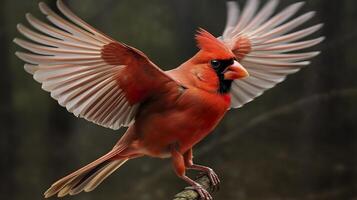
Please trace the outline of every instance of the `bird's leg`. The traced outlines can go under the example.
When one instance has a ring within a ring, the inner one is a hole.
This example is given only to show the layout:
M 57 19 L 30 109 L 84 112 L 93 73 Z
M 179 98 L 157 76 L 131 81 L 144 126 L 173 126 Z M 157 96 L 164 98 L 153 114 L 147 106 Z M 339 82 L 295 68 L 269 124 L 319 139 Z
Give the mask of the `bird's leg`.
M 171 145 L 170 148 L 172 158 L 172 162 L 176 175 L 191 185 L 191 187 L 187 187 L 196 191 L 198 191 L 197 192 L 202 200 L 213 200 L 212 196 L 211 196 L 207 190 L 206 190 L 199 184 L 193 180 L 186 176 L 185 172 L 186 170 L 184 158 L 182 154 L 177 150 L 177 144 L 173 144 L 175 145 Z
M 207 174 L 211 182 L 212 186 L 212 190 L 218 190 L 219 188 L 220 181 L 217 174 L 210 168 L 205 166 L 199 165 L 193 163 L 193 156 L 192 149 L 190 149 L 184 154 L 185 166 L 187 169 L 191 169 L 196 170 L 203 172 Z

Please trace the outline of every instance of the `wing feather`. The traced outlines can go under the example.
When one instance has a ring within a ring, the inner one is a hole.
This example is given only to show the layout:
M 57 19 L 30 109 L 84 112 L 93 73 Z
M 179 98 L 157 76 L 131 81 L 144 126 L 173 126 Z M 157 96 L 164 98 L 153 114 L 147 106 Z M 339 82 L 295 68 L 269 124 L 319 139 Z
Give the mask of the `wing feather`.
M 279 2 L 278 0 L 270 0 L 258 11 L 259 0 L 248 0 L 240 17 L 237 9 L 239 4 L 235 2 L 230 2 L 226 5 L 229 7 L 227 25 L 221 38 L 223 41 L 235 54 L 240 63 L 246 68 L 250 76 L 241 80 L 234 81 L 231 92 L 232 96 L 232 108 L 238 108 L 251 101 L 279 83 L 285 80 L 287 75 L 297 72 L 303 67 L 310 64 L 310 59 L 318 55 L 321 52 L 296 52 L 316 45 L 323 41 L 325 37 L 319 37 L 315 39 L 300 40 L 320 30 L 323 25 L 319 24 L 300 30 L 294 30 L 311 19 L 315 14 L 315 12 L 308 12 L 297 17 L 293 17 L 305 3 L 299 2 L 291 5 L 274 15 L 274 12 Z
M 31 53 L 16 52 L 16 55 L 26 63 L 24 67 L 26 71 L 33 75 L 34 79 L 42 84 L 43 89 L 51 93 L 51 97 L 57 100 L 59 104 L 75 115 L 102 126 L 114 129 L 118 129 L 123 126 L 129 126 L 134 120 L 137 109 L 141 102 L 155 95 L 162 95 L 162 90 L 167 91 L 166 84 L 173 82 L 178 88 L 178 84 L 154 64 L 140 51 L 112 39 L 94 28 L 75 15 L 62 1 L 58 0 L 57 7 L 67 19 L 62 17 L 53 11 L 44 3 L 39 4 L 40 11 L 47 17 L 49 22 L 44 22 L 27 13 L 26 19 L 36 32 L 20 24 L 17 27 L 19 32 L 30 41 L 15 38 L 14 42 Z
M 242 15 L 234 31 L 235 33 L 240 32 L 243 28 L 247 26 L 247 25 L 253 17 L 259 5 L 259 1 L 257 0 L 250 0 L 248 2 L 243 10 Z
M 279 2 L 278 0 L 270 0 L 261 10 L 256 16 L 242 31 L 243 32 L 247 32 L 252 30 L 256 28 L 262 24 L 264 22 L 272 15 L 276 8 Z

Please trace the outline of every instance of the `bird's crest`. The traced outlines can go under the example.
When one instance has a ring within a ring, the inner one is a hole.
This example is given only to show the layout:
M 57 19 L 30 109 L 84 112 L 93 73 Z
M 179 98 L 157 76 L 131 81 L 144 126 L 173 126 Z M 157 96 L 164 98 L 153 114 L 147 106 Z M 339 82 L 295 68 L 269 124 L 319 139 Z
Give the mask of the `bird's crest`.
M 222 59 L 230 59 L 235 57 L 231 50 L 221 41 L 215 37 L 210 33 L 204 29 L 200 28 L 197 32 L 196 37 L 195 36 L 197 43 L 198 47 L 203 51 L 212 54 L 214 54 L 217 58 Z

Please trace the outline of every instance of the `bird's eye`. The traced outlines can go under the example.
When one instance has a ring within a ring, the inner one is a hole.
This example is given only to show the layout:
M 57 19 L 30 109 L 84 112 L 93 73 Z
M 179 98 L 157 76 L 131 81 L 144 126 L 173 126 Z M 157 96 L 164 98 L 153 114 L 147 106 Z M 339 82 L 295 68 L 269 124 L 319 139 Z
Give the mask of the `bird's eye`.
M 217 60 L 212 60 L 211 62 L 211 66 L 214 68 L 219 68 L 221 66 L 221 62 Z

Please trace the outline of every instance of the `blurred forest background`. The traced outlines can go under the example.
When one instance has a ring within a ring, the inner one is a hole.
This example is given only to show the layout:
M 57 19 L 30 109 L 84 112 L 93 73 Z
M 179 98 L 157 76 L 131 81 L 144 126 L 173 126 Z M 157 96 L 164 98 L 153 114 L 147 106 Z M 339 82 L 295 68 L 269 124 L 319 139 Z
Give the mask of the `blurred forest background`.
M 327 36 L 327 40 L 317 47 L 323 53 L 312 61 L 311 65 L 297 74 L 291 76 L 285 82 L 243 108 L 229 112 L 216 131 L 195 148 L 195 162 L 211 166 L 220 176 L 222 181 L 221 190 L 213 196 L 217 199 L 240 200 L 357 200 L 357 14 L 357 0 L 308 0 L 300 13 L 311 10 L 317 11 L 317 15 L 308 25 L 324 22 L 325 26 L 319 34 Z M 0 0 L 0 58 L 1 62 L 0 81 L 0 151 L 1 155 L 0 188 L 0 200 L 35 200 L 43 199 L 42 193 L 56 180 L 97 158 L 111 148 L 123 131 L 115 132 L 74 117 L 49 97 L 23 68 L 23 63 L 13 55 L 18 48 L 12 42 L 13 38 L 19 36 L 16 30 L 16 24 L 20 22 L 26 24 L 24 16 L 27 11 L 43 19 L 37 6 L 38 0 Z M 143 50 L 155 63 L 165 69 L 171 69 L 182 63 L 197 51 L 193 37 L 197 27 L 203 27 L 218 36 L 224 28 L 226 15 L 225 0 L 152 0 L 148 1 L 118 0 L 68 0 L 66 2 L 74 12 L 94 26 L 118 40 Z M 169 160 L 143 158 L 129 162 L 91 193 L 83 193 L 78 196 L 64 198 L 71 200 L 111 199 L 132 200 L 170 199 L 186 185 L 174 175 Z M 281 2 L 280 9 L 296 1 L 285 0 Z M 46 0 L 50 6 L 54 7 L 56 1 Z M 240 0 L 241 6 L 246 1 Z

